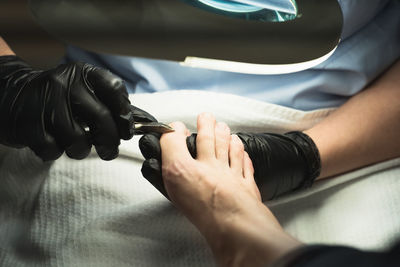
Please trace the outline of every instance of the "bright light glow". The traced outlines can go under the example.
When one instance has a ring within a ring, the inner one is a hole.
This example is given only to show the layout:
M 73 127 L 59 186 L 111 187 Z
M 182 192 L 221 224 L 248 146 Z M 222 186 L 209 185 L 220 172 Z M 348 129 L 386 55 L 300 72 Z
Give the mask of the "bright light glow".
M 265 9 L 278 12 L 282 12 L 294 15 L 297 15 L 297 8 L 296 4 L 294 0 L 197 0 L 204 4 L 220 10 L 237 13 L 247 13 L 256 12 Z
M 252 5 L 242 4 L 230 1 L 222 0 L 197 0 L 200 2 L 204 4 L 220 10 L 237 13 L 247 13 L 259 11 L 263 9 L 264 8 Z
M 290 73 L 297 72 L 311 68 L 323 62 L 329 58 L 333 54 L 337 47 L 337 45 L 334 49 L 325 55 L 319 58 L 305 62 L 289 64 L 258 64 L 246 63 L 231 61 L 193 57 L 186 57 L 184 62 L 179 63 L 183 66 L 208 69 L 215 70 L 251 74 L 268 75 L 286 74 Z
M 297 8 L 296 1 L 294 0 L 231 0 L 231 1 L 252 6 L 279 12 L 282 12 L 294 15 L 297 15 Z

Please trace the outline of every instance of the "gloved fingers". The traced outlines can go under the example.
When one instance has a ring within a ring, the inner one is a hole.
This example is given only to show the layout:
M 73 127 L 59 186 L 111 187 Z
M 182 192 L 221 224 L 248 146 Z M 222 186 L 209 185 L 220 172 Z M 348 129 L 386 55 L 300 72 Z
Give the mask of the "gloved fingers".
M 85 103 L 76 107 L 75 112 L 79 118 L 80 123 L 83 123 L 89 126 L 90 131 L 89 131 L 92 144 L 95 146 L 97 152 L 101 159 L 106 160 L 112 160 L 118 156 L 118 147 L 120 143 L 120 139 L 117 127 L 115 122 L 108 108 L 101 103 L 90 97 L 83 97 Z
M 186 140 L 186 143 L 189 151 L 193 159 L 194 157 L 194 160 L 197 156 L 197 145 L 196 147 L 197 134 L 193 134 L 189 136 L 188 136 Z
M 66 155 L 71 158 L 74 159 L 80 160 L 86 158 L 90 153 L 91 149 L 91 145 L 87 146 L 87 143 L 76 143 L 65 149 Z
M 44 161 L 49 161 L 58 159 L 63 153 L 63 151 L 57 144 L 54 138 L 50 135 L 46 133 L 44 133 L 38 138 L 33 139 L 28 146 L 34 151 L 34 153 Z
M 226 164 L 229 165 L 229 149 L 231 137 L 230 134 L 230 129 L 225 123 L 219 122 L 217 124 L 216 122 L 215 133 L 215 152 L 217 160 L 221 161 L 221 162 Z
M 154 158 L 158 160 L 161 160 L 161 155 L 160 136 L 162 135 L 156 134 L 146 134 L 141 137 L 139 141 L 139 147 L 141 151 L 141 152 L 145 158 L 146 159 Z
M 88 156 L 90 152 L 91 148 L 90 136 L 86 133 L 83 127 L 77 123 L 74 119 L 70 117 L 70 112 L 66 109 L 62 107 L 56 110 L 57 118 L 52 123 L 50 118 L 47 119 L 47 125 L 53 126 L 48 130 L 55 138 L 60 147 L 65 148 L 66 153 L 70 158 L 77 159 L 82 159 Z
M 208 113 L 203 113 L 198 116 L 197 125 L 198 132 L 196 141 L 197 151 L 197 160 L 206 160 L 216 158 L 215 151 L 215 126 L 216 122 L 214 116 Z
M 119 123 L 118 126 L 119 129 L 129 129 L 129 135 L 127 135 L 123 132 L 120 131 L 121 138 L 125 140 L 129 140 L 134 134 L 138 134 L 135 132 L 135 128 L 133 124 L 136 122 L 157 122 L 157 121 L 152 115 L 145 111 L 139 108 L 132 105 L 130 105 L 130 107 L 131 111 L 126 115 L 121 115 L 115 120 Z
M 68 157 L 75 159 L 79 159 L 78 160 L 86 158 L 89 154 L 92 146 L 90 142 L 90 137 L 86 133 L 81 127 L 80 132 L 83 132 L 78 138 L 74 140 L 71 145 L 65 148 L 65 151 Z
M 162 194 L 167 198 L 169 199 L 168 195 L 163 182 L 162 175 L 161 166 L 161 162 L 156 159 L 152 158 L 144 161 L 141 171 L 144 177 Z
M 243 144 L 237 135 L 232 135 L 229 149 L 229 153 L 230 167 L 235 173 L 242 175 L 243 173 L 244 153 L 244 149 Z
M 149 113 L 135 106 L 131 105 L 130 105 L 133 118 L 134 121 L 137 122 L 157 122 L 157 119 Z
M 133 120 L 132 117 L 132 112 L 127 90 L 122 79 L 107 70 L 99 68 L 86 64 L 87 76 L 86 76 L 88 83 L 98 99 L 109 109 L 111 115 L 114 119 L 118 130 L 119 136 L 123 139 L 128 140 L 133 136 L 132 127 Z
M 88 123 L 90 130 L 90 134 L 92 142 L 95 147 L 96 151 L 100 158 L 107 161 L 115 159 L 118 155 L 119 151 L 118 147 L 120 143 L 120 141 L 116 127 L 114 122 L 111 117 L 111 115 L 107 112 L 103 111 L 103 113 L 100 113 L 98 117 L 99 119 L 94 120 L 92 123 Z M 101 119 L 101 118 L 103 118 L 103 124 Z

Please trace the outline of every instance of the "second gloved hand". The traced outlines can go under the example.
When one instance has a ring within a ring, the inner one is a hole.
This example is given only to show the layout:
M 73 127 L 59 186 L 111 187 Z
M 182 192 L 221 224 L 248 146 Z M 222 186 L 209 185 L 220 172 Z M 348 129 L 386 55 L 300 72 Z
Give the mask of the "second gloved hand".
M 94 145 L 99 156 L 106 161 L 117 157 L 120 139 L 129 140 L 133 134 L 132 125 L 133 121 L 156 121 L 150 114 L 130 105 L 126 88 L 122 80 L 108 71 L 88 64 L 80 63 L 65 64 L 46 71 L 32 69 L 28 64 L 15 56 L 1 56 L 0 61 L 0 143 L 6 145 L 14 147 L 29 147 L 43 160 L 55 160 L 65 151 L 68 156 L 75 159 L 85 158 L 89 153 L 92 145 Z
M 321 166 L 319 152 L 313 141 L 305 134 L 301 132 L 291 132 L 284 134 L 278 134 L 264 133 L 260 134 L 246 133 L 238 133 L 237 136 L 242 140 L 245 150 L 249 155 L 252 161 L 255 172 L 254 177 L 261 194 L 263 201 L 273 199 L 286 193 L 305 188 L 310 187 L 315 179 L 319 176 Z M 162 182 L 161 165 L 161 151 L 159 143 L 159 136 L 153 134 L 149 134 L 142 137 L 139 144 L 142 153 L 146 159 L 142 167 L 142 174 L 162 193 L 167 196 Z M 187 145 L 192 157 L 196 158 L 196 134 L 192 134 L 187 140 Z

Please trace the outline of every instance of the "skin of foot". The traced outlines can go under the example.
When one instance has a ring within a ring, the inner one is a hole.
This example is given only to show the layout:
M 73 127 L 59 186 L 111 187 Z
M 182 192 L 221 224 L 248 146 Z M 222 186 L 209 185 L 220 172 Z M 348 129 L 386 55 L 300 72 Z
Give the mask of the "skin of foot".
M 198 116 L 197 159 L 192 158 L 186 146 L 186 137 L 191 134 L 181 122 L 175 122 L 171 124 L 175 132 L 164 134 L 160 141 L 162 152 L 162 172 L 165 188 L 172 202 L 200 231 L 210 246 L 217 263 L 221 266 L 266 266 L 290 251 L 301 246 L 302 244 L 284 232 L 276 218 L 261 201 L 260 193 L 253 178 L 254 171 L 251 160 L 245 151 L 242 143 L 236 135 L 231 135 L 229 127 L 225 123 L 217 122 L 211 114 L 203 113 Z

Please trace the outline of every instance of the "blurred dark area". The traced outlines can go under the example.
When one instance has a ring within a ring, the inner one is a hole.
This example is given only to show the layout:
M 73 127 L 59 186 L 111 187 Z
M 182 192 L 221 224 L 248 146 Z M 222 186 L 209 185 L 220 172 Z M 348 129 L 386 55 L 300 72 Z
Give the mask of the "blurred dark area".
M 47 68 L 58 64 L 63 56 L 64 52 L 64 45 L 42 29 L 32 18 L 28 5 L 28 0 L 0 0 L 0 36 L 2 36 L 16 54 L 34 66 L 41 68 Z
M 93 52 L 117 54 L 177 61 L 182 61 L 188 56 L 261 64 L 290 64 L 312 60 L 327 54 L 338 44 L 342 26 L 342 14 L 337 0 L 297 0 L 298 10 L 297 18 L 283 23 L 275 23 L 262 19 L 245 19 L 207 9 L 198 8 L 188 3 L 197 1 L 167 0 L 31 0 L 31 9 L 37 21 L 49 32 L 68 43 Z
M 68 43 L 97 53 L 106 53 L 182 61 L 188 56 L 261 64 L 290 64 L 312 60 L 327 54 L 338 44 L 342 27 L 341 8 L 336 0 L 297 0 L 299 11 L 297 19 L 281 23 L 273 23 L 265 21 L 239 19 L 203 10 L 178 0 L 31 0 L 31 9 L 28 5 L 29 0 L 0 0 L 0 34 L 17 54 L 34 66 L 44 68 L 53 66 L 60 62 L 65 50 L 63 43 L 50 35 L 49 32 Z M 47 33 L 38 23 L 47 29 Z M 30 10 L 34 13 L 34 20 Z

